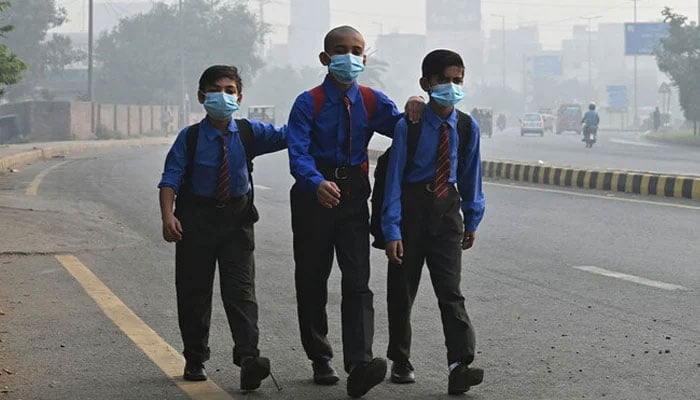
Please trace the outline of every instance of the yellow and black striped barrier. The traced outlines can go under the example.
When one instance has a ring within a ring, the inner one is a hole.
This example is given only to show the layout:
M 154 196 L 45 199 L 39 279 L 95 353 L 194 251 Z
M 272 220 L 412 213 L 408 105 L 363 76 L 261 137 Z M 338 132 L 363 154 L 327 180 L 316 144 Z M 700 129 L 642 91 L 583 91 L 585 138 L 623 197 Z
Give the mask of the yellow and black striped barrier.
M 690 199 L 700 201 L 700 177 L 628 171 L 617 171 L 573 168 L 550 166 L 503 161 L 482 161 L 483 174 L 485 177 L 506 179 L 534 183 L 630 193 L 644 195 L 655 195 L 669 197 Z

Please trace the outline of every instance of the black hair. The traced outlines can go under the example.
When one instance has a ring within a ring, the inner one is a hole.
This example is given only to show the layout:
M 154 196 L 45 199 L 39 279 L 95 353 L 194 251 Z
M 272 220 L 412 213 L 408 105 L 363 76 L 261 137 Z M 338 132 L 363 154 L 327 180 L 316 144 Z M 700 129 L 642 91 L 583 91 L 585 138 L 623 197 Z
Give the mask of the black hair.
M 324 38 L 324 51 L 329 51 L 333 41 L 338 35 L 355 34 L 362 36 L 362 34 L 356 29 L 352 27 L 347 25 L 343 25 L 332 29 L 328 32 Z
M 232 79 L 236 84 L 239 95 L 242 91 L 242 80 L 236 67 L 232 65 L 215 65 L 207 68 L 202 74 L 199 80 L 199 90 L 204 90 L 209 86 L 215 85 L 217 81 L 223 78 L 227 78 Z
M 434 50 L 427 54 L 423 60 L 422 65 L 422 77 L 429 78 L 435 75 L 443 75 L 446 68 L 451 66 L 455 66 L 465 68 L 463 61 L 460 55 L 454 51 L 443 49 L 437 49 L 439 50 Z

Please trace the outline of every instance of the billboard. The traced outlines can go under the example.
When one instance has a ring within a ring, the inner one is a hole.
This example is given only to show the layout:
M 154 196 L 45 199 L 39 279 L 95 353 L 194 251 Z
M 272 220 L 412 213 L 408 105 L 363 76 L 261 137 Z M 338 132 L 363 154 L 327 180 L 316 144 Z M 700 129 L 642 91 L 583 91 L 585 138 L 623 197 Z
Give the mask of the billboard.
M 452 32 L 481 31 L 481 0 L 426 0 L 426 24 L 427 32 Z
M 668 36 L 669 32 L 669 24 L 661 22 L 644 22 L 640 23 L 625 23 L 625 55 L 651 55 L 656 47 L 660 44 L 660 40 Z
M 627 87 L 623 85 L 611 85 L 607 86 L 608 102 L 608 107 L 615 109 L 626 109 L 628 106 Z
M 533 75 L 536 77 L 541 77 L 560 76 L 563 74 L 562 59 L 561 55 L 540 55 L 532 57 L 533 63 Z

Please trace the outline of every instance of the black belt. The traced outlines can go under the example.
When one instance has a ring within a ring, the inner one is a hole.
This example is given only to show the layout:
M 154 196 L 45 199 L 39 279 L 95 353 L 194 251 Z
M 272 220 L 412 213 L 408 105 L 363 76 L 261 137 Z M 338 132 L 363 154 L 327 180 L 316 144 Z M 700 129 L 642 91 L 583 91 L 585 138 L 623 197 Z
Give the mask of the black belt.
M 434 181 L 429 181 L 427 182 L 418 182 L 406 183 L 402 186 L 407 190 L 420 191 L 424 191 L 428 193 L 435 193 L 435 185 Z M 454 187 L 454 183 L 448 183 L 448 187 Z
M 347 166 L 335 167 L 317 166 L 319 172 L 323 175 L 326 180 L 335 181 L 342 181 L 354 178 L 362 177 L 366 176 L 361 166 Z
M 190 204 L 198 206 L 210 207 L 223 208 L 235 206 L 238 206 L 250 196 L 250 191 L 242 196 L 229 198 L 227 201 L 222 202 L 215 198 L 208 197 L 191 194 L 187 194 L 180 196 L 178 196 L 177 200 L 186 204 Z

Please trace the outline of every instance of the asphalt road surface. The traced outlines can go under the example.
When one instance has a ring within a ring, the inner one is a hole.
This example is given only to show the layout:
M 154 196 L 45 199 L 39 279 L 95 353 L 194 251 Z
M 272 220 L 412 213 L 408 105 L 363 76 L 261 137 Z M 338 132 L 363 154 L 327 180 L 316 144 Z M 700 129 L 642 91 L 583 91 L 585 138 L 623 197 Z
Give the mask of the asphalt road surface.
M 256 393 L 242 394 L 238 389 L 239 370 L 231 364 L 232 342 L 216 285 L 211 337 L 212 357 L 206 366 L 211 380 L 206 384 L 183 384 L 174 287 L 174 246 L 161 240 L 156 188 L 167 147 L 116 150 L 40 163 L 0 177 L 0 392 L 1 399 L 345 399 L 345 379 L 333 387 L 313 386 L 310 365 L 301 348 L 296 319 L 288 193 L 291 184 L 285 152 L 263 157 L 256 162 L 256 201 L 263 219 L 256 225 L 257 291 L 260 306 L 261 352 L 272 359 L 273 372 L 284 390 L 278 392 L 269 378 Z M 700 206 L 697 202 L 514 184 L 486 181 L 487 211 L 474 248 L 464 254 L 462 283 L 468 310 L 477 330 L 477 366 L 485 368 L 485 381 L 461 398 L 476 399 L 700 399 L 700 246 Z M 410 385 L 379 384 L 366 399 L 438 399 L 447 397 L 447 367 L 438 307 L 426 272 L 413 310 L 413 361 L 418 382 Z M 543 148 L 560 149 L 560 159 L 548 158 L 551 162 L 595 157 L 594 164 L 620 157 L 628 147 L 605 140 L 588 152 L 573 136 L 522 137 L 509 131 L 484 140 L 484 158 L 531 151 L 534 160 Z M 375 355 L 384 356 L 387 344 L 386 311 L 386 260 L 376 249 L 372 254 L 376 317 Z M 339 272 L 336 267 L 331 277 L 328 309 L 331 341 L 336 351 L 335 367 L 341 371 Z M 698 172 L 697 161 L 666 161 L 672 170 Z M 666 153 L 637 145 L 636 150 L 657 155 L 660 163 Z M 628 168 L 643 168 L 645 160 L 641 159 Z

